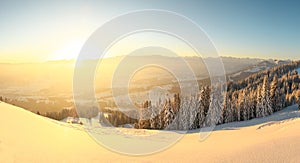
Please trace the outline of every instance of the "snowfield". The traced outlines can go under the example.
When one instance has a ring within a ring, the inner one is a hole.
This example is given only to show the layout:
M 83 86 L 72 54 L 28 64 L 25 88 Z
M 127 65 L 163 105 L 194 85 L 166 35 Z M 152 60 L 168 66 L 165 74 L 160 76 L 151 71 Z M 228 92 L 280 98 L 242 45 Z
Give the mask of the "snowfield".
M 23 109 L 4 103 L 0 103 L 0 162 L 152 162 L 156 161 L 165 162 L 266 162 L 299 162 L 300 158 L 300 113 L 297 109 L 296 105 L 287 108 L 268 117 L 255 119 L 249 121 L 229 123 L 217 126 L 208 138 L 203 141 L 199 141 L 199 130 L 192 131 L 185 135 L 179 142 L 167 149 L 161 152 L 144 156 L 131 156 L 115 153 L 99 145 L 85 132 L 81 125 L 71 124 L 56 121 L 43 117 L 37 115 Z M 156 131 L 151 130 L 139 130 L 123 128 L 120 130 L 127 130 L 132 133 L 139 134 L 150 134 Z M 153 144 L 161 142 L 153 141 Z M 102 130 L 109 131 L 107 129 Z

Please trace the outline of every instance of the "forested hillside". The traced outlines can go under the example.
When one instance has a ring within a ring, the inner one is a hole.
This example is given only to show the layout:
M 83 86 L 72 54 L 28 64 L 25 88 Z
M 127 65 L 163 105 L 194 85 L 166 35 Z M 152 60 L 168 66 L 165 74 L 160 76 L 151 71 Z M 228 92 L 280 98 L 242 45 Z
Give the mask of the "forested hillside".
M 278 66 L 271 69 L 262 71 L 252 75 L 243 80 L 234 83 L 230 81 L 227 85 L 227 92 L 224 96 L 223 102 L 217 102 L 216 97 L 210 97 L 211 86 L 204 86 L 200 88 L 199 94 L 189 97 L 183 97 L 178 94 L 175 94 L 173 99 L 168 99 L 157 104 L 152 104 L 151 101 L 146 101 L 139 113 L 140 117 L 139 121 L 135 124 L 135 128 L 148 129 L 160 129 L 183 130 L 195 129 L 208 126 L 236 121 L 241 121 L 248 120 L 259 117 L 264 117 L 272 114 L 275 112 L 280 110 L 285 107 L 295 104 L 300 99 L 300 76 L 297 70 L 300 66 L 300 61 L 296 61 L 288 64 Z M 211 109 L 208 108 L 212 105 Z

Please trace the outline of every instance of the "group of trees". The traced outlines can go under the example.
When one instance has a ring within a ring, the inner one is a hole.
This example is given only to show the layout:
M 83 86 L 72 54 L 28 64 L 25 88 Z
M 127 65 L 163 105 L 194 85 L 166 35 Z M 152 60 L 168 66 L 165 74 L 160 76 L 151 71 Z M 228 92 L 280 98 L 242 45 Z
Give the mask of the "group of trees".
M 118 126 L 126 124 L 133 124 L 137 122 L 136 118 L 134 118 L 136 113 L 137 112 L 131 111 L 126 111 L 126 113 L 118 110 L 112 110 L 107 109 L 103 110 L 103 113 L 102 114 L 104 113 L 108 116 L 101 115 L 99 118 L 100 122 L 103 124 L 107 123 L 107 122 L 103 121 L 102 122 L 100 121 L 104 119 L 102 118 L 106 118 L 109 124 L 113 125 L 114 126 Z M 133 116 L 128 116 L 128 115 L 132 115 Z
M 43 114 L 44 113 L 40 113 L 38 110 L 37 114 L 40 115 L 47 117 L 52 119 L 59 120 L 59 121 L 64 119 L 68 117 L 71 117 L 78 118 L 78 115 L 75 109 L 62 109 L 61 111 L 57 112 L 47 112 Z
M 64 119 L 68 117 L 79 118 L 77 117 L 91 118 L 97 116 L 99 111 L 98 111 L 97 107 L 82 107 L 81 105 L 80 109 L 75 110 L 75 108 L 74 107 L 70 108 L 66 108 L 53 111 L 38 110 L 34 108 L 35 109 L 27 109 L 39 115 L 41 115 L 52 119 L 59 120 L 59 121 Z M 37 103 L 32 99 L 30 99 L 24 102 L 13 99 L 9 99 L 2 96 L 0 96 L 0 101 L 1 101 L 17 106 L 28 108 L 28 106 L 33 105 L 33 107 L 36 107 Z M 52 110 L 50 109 L 48 108 L 48 110 Z
M 92 118 L 98 116 L 99 111 L 97 107 L 87 107 L 79 106 L 77 109 L 73 108 L 68 108 L 60 110 L 62 111 L 57 111 L 47 112 L 43 114 L 38 111 L 37 114 L 47 117 L 52 119 L 59 120 L 59 121 L 64 119 L 68 117 L 78 118 L 78 117 L 91 119 Z
M 0 97 L 0 101 L 4 102 L 8 101 L 7 100 L 5 97 L 1 96 Z
M 150 129 L 159 129 L 182 130 L 194 129 L 228 122 L 249 120 L 255 118 L 264 117 L 272 114 L 280 110 L 285 107 L 298 103 L 300 109 L 300 76 L 295 69 L 300 67 L 300 61 L 296 62 L 291 62 L 290 64 L 282 65 L 254 74 L 239 82 L 235 83 L 232 82 L 228 83 L 227 91 L 226 95 L 218 96 L 211 92 L 211 87 L 207 86 L 201 87 L 199 94 L 193 95 L 189 97 L 182 97 L 176 93 L 172 99 L 168 99 L 157 105 L 152 105 L 150 100 L 145 102 L 139 112 L 140 116 L 138 121 L 135 125 L 135 128 Z M 221 97 L 223 97 L 223 99 L 216 100 Z
M 175 94 L 172 100 L 168 99 L 157 106 L 153 106 L 150 101 L 146 101 L 143 107 L 140 111 L 140 117 L 139 122 L 135 124 L 135 128 L 152 129 L 160 129 L 181 130 L 185 130 L 202 127 L 212 122 L 206 121 L 205 119 L 210 113 L 208 108 L 210 103 L 209 92 L 209 87 L 204 87 L 199 96 L 194 96 L 183 98 L 179 94 Z
M 79 109 L 71 108 L 63 109 L 60 111 L 55 111 L 51 112 L 41 113 L 38 111 L 37 112 L 38 115 L 41 115 L 52 119 L 59 120 L 59 121 L 64 119 L 68 117 L 79 118 L 77 117 L 85 118 L 89 118 L 89 119 L 97 116 L 99 112 L 97 108 L 93 107 L 88 107 L 90 108 Z

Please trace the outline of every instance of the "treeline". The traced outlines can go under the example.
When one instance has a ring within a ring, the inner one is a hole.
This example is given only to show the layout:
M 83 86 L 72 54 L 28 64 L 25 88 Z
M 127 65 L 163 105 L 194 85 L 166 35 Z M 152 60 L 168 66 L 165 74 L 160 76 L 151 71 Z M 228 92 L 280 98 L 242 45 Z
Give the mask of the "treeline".
M 52 119 L 59 120 L 59 121 L 69 117 L 78 118 L 78 117 L 83 118 L 90 118 L 88 119 L 98 116 L 98 115 L 99 112 L 97 107 L 79 107 L 79 109 L 73 109 L 75 108 L 67 109 L 62 109 L 61 111 L 51 112 L 47 112 L 44 114 L 37 112 L 37 114 L 47 117 Z
M 35 112 L 36 114 L 47 117 L 53 119 L 58 120 L 62 120 L 68 117 L 72 117 L 77 118 L 79 117 L 75 109 L 73 108 L 71 109 L 63 109 L 60 111 L 56 111 L 43 113 L 39 111 Z M 17 106 L 17 105 L 14 100 L 9 99 L 2 96 L 0 96 L 0 101 L 4 102 Z M 22 107 L 21 105 L 20 107 Z
M 8 99 L 2 96 L 0 96 L 0 101 L 5 102 L 9 101 L 8 100 Z
M 59 121 L 64 119 L 68 117 L 79 118 L 77 117 L 85 118 L 89 118 L 89 119 L 97 116 L 99 112 L 97 108 L 95 107 L 88 107 L 90 108 L 85 108 L 77 109 L 77 110 L 73 108 L 69 109 L 62 109 L 61 111 L 57 112 L 47 112 L 43 114 L 38 111 L 37 114 L 47 117 L 52 119 L 59 120 Z
M 108 116 L 105 117 L 106 119 L 109 123 L 110 124 L 114 126 L 120 126 L 126 124 L 133 124 L 138 122 L 136 118 L 136 112 L 134 111 L 122 111 L 124 112 L 117 110 L 111 110 L 107 109 L 103 112 Z M 102 117 L 99 117 L 100 122 L 102 119 Z M 132 116 L 127 116 L 130 115 Z
M 56 120 L 62 120 L 68 117 L 79 118 L 77 117 L 87 118 L 91 118 L 97 116 L 99 112 L 97 107 L 85 107 L 81 106 L 80 109 L 76 110 L 75 108 L 71 108 L 57 109 L 55 109 L 60 111 L 49 111 L 45 112 L 44 110 L 40 111 L 36 109 L 37 110 L 36 112 L 31 110 L 33 112 L 39 115 L 43 116 Z M 12 105 L 18 106 L 23 108 L 23 106 L 16 102 L 17 100 L 8 99 L 8 98 L 1 96 L 0 97 L 0 101 L 8 103 Z M 25 109 L 26 108 L 28 107 L 24 107 Z M 36 103 L 35 101 L 34 103 Z M 30 110 L 29 108 L 28 110 Z
M 139 113 L 139 119 L 134 128 L 147 129 L 159 129 L 182 130 L 186 130 L 193 129 L 231 122 L 249 120 L 255 118 L 268 116 L 282 109 L 283 108 L 294 104 L 298 101 L 300 107 L 300 90 L 300 77 L 298 73 L 295 69 L 300 67 L 300 61 L 288 64 L 275 67 L 269 70 L 266 70 L 250 76 L 242 81 L 235 83 L 229 82 L 226 95 L 219 96 L 212 93 L 212 95 L 216 97 L 211 97 L 211 87 L 209 86 L 201 87 L 199 93 L 190 97 L 182 97 L 178 94 L 174 95 L 173 99 L 168 99 L 156 106 L 151 104 L 151 101 L 146 101 Z M 221 97 L 224 97 L 222 99 L 216 100 Z
M 61 111 L 57 112 L 47 112 L 43 114 L 44 113 L 40 113 L 38 110 L 37 114 L 40 115 L 56 120 L 59 120 L 60 121 L 68 117 L 78 118 L 79 117 L 75 109 L 62 109 Z

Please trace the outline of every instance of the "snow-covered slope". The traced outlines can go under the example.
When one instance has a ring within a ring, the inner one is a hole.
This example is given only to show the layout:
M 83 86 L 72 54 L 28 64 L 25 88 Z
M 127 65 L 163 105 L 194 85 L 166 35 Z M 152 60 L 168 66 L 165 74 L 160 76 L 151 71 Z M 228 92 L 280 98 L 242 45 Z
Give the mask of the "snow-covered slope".
M 20 108 L 3 103 L 0 103 L 0 162 L 152 162 L 156 161 L 167 162 L 197 162 L 201 161 L 210 162 L 296 162 L 300 160 L 300 125 L 299 112 L 296 106 L 289 107 L 267 118 L 256 119 L 245 122 L 236 122 L 217 126 L 216 130 L 204 141 L 199 141 L 199 132 L 196 130 L 186 135 L 178 143 L 166 150 L 155 154 L 144 156 L 134 157 L 125 155 L 121 155 L 108 150 L 94 142 L 83 130 L 80 125 L 73 125 L 55 121 L 34 114 Z M 145 130 L 137 130 L 136 132 L 145 132 Z

